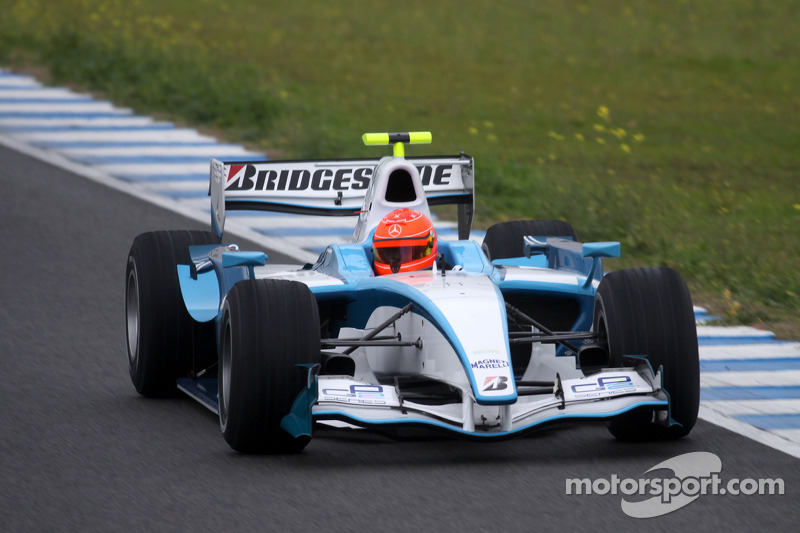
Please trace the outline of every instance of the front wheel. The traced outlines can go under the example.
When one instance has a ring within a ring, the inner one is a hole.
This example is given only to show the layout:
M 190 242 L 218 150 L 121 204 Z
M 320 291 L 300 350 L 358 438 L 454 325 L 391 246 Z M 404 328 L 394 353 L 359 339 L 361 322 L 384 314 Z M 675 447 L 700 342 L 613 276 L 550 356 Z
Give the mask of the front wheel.
M 690 293 L 686 284 L 678 272 L 669 268 L 639 268 L 611 272 L 603 278 L 596 292 L 594 314 L 594 330 L 605 336 L 612 366 L 629 366 L 632 361 L 625 356 L 646 356 L 655 371 L 663 365 L 663 385 L 670 398 L 670 418 L 676 423 L 667 427 L 655 422 L 651 412 L 635 412 L 613 419 L 608 426 L 611 432 L 618 440 L 668 440 L 680 438 L 688 434 L 696 422 L 699 406 L 699 362 L 696 326 Z
M 297 365 L 319 364 L 321 359 L 319 314 L 316 300 L 306 285 L 292 280 L 244 280 L 234 285 L 224 301 L 220 336 L 218 380 L 220 425 L 226 441 L 235 450 L 246 453 L 291 453 L 300 451 L 310 442 L 308 437 L 295 438 L 281 427 L 281 421 L 290 411 L 297 396 L 307 386 L 308 368 Z

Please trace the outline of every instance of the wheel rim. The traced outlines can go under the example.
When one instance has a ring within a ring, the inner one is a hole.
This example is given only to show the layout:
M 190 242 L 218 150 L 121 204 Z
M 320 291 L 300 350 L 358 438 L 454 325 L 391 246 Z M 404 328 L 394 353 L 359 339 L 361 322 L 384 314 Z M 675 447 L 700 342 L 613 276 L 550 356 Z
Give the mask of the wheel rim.
M 132 366 L 136 363 L 138 355 L 138 351 L 140 324 L 140 315 L 139 302 L 138 283 L 134 264 L 129 273 L 126 292 L 126 317 L 127 331 L 128 351 L 129 361 Z
M 230 397 L 231 367 L 232 365 L 232 339 L 230 322 L 226 321 L 222 345 L 220 368 L 219 413 L 223 432 L 227 422 L 228 408 Z

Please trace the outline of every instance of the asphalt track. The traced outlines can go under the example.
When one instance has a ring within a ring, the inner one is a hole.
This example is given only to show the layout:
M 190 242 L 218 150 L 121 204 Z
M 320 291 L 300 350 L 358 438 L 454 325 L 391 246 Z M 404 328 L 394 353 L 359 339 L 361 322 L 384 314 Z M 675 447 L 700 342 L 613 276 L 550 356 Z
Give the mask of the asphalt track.
M 302 454 L 288 457 L 246 456 L 232 452 L 222 438 L 214 415 L 188 399 L 150 400 L 137 396 L 127 374 L 123 314 L 123 288 L 126 253 L 135 234 L 154 229 L 205 227 L 153 205 L 0 147 L 0 303 L 0 477 L 0 529 L 7 531 L 313 531 L 480 531 L 693 530 L 743 531 L 794 530 L 800 517 L 800 460 L 701 420 L 688 439 L 666 444 L 626 444 L 615 442 L 603 426 L 564 426 L 525 438 L 493 443 L 476 443 L 437 438 L 398 441 L 361 432 L 327 433 L 316 438 Z M 722 478 L 783 478 L 785 495 L 706 495 L 675 512 L 653 519 L 632 519 L 620 510 L 621 495 L 565 495 L 566 478 L 638 478 L 661 461 L 692 451 L 712 452 L 722 458 Z M 269 251 L 272 262 L 281 260 L 279 254 Z

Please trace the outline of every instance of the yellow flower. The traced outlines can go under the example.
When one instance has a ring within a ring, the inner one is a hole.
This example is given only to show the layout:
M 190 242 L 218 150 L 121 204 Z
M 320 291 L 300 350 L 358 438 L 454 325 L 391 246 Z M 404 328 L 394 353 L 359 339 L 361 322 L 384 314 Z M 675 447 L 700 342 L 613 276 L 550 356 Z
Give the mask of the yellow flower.
M 610 122 L 610 112 L 607 106 L 601 105 L 597 110 L 597 115 L 608 122 L 609 120 Z
M 493 133 L 491 133 L 487 135 L 487 140 L 491 142 L 497 142 L 497 136 Z
M 624 143 L 620 145 L 620 148 L 626 153 L 630 153 L 631 151 L 630 147 L 626 144 L 624 144 Z
M 601 138 L 597 137 L 595 139 L 597 143 L 603 145 L 605 144 L 605 140 Z
M 800 210 L 800 204 L 795 204 L 794 203 L 793 208 L 796 210 Z
M 478 129 L 473 126 L 470 126 L 468 129 L 468 133 L 472 135 L 476 135 L 479 133 Z
M 575 133 L 574 135 L 576 140 L 580 141 L 584 141 L 584 136 L 580 133 Z
M 644 141 L 645 137 L 644 135 L 640 133 L 637 133 L 633 135 L 633 139 L 637 142 L 641 142 Z
M 605 131 L 606 128 L 601 124 L 593 124 L 594 129 L 599 132 L 601 132 Z

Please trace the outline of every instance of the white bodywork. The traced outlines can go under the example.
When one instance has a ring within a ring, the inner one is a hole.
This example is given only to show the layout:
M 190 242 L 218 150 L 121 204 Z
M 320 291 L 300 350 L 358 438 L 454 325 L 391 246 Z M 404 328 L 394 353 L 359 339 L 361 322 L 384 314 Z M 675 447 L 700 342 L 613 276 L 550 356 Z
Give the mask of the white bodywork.
M 376 160 L 228 163 L 212 160 L 210 189 L 213 223 L 221 236 L 227 207 L 260 206 L 264 209 L 316 211 L 358 215 L 350 249 L 330 247 L 310 269 L 267 265 L 253 268 L 253 277 L 293 280 L 306 284 L 320 301 L 359 302 L 362 295 L 371 304 L 353 309 L 363 321 L 339 327 L 337 340 L 364 340 L 382 324 L 381 335 L 398 340 L 393 346 L 355 345 L 350 350 L 340 346 L 325 352 L 327 358 L 346 357 L 353 360 L 354 375 L 316 375 L 316 399 L 311 412 L 316 421 L 336 420 L 363 426 L 410 423 L 432 425 L 472 435 L 503 435 L 564 418 L 606 418 L 640 407 L 653 408 L 657 417 L 668 419 L 668 398 L 661 388 L 661 376 L 645 362 L 635 368 L 611 368 L 585 377 L 576 367 L 574 357 L 557 357 L 552 344 L 532 343 L 530 361 L 517 386 L 513 372 L 505 301 L 498 284 L 502 276 L 508 283 L 527 283 L 558 292 L 560 287 L 586 296 L 597 284 L 576 272 L 543 268 L 511 267 L 500 274 L 476 246 L 459 248 L 465 263 L 445 272 L 437 269 L 378 277 L 373 274 L 368 240 L 377 223 L 394 209 L 411 208 L 429 215 L 428 200 L 438 196 L 459 205 L 460 226 L 465 224 L 468 235 L 473 198 L 472 158 L 464 156 L 422 159 L 388 157 Z M 421 379 L 446 392 L 443 401 L 414 401 L 404 398 L 398 379 Z M 413 181 L 413 187 L 404 186 L 402 194 L 389 193 L 394 178 Z M 412 341 L 415 345 L 400 345 L 400 341 Z M 405 306 L 405 313 L 392 319 Z

